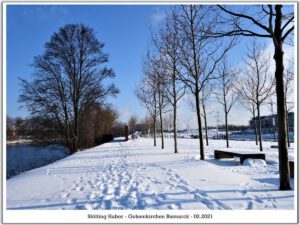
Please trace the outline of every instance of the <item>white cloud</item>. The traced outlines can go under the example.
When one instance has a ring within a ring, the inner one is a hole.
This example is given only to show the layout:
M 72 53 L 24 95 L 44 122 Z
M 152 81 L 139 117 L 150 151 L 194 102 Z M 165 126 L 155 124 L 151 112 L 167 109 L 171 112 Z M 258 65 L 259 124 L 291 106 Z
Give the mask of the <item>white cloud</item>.
M 162 10 L 158 8 L 154 8 L 155 12 L 151 15 L 150 16 L 149 21 L 151 25 L 156 25 L 160 24 L 164 19 L 165 21 L 166 15 L 163 10 Z
M 157 23 L 159 23 L 165 19 L 165 14 L 159 13 L 157 13 L 150 16 L 152 22 Z

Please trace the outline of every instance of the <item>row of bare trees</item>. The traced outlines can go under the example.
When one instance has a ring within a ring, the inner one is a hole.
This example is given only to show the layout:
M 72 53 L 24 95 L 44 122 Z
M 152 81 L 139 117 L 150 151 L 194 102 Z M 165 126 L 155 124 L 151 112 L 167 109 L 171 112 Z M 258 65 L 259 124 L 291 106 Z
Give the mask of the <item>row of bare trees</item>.
M 200 103 L 201 99 L 200 95 L 205 86 L 211 79 L 215 79 L 213 74 L 220 61 L 234 44 L 234 39 L 227 40 L 210 37 L 206 35 L 212 28 L 215 20 L 212 16 L 210 6 L 192 5 L 190 6 L 183 6 L 180 8 L 174 7 L 168 15 L 165 23 L 157 35 L 153 37 L 154 48 L 152 56 L 148 56 L 145 62 L 151 69 L 144 70 L 145 77 L 136 91 L 137 96 L 143 104 L 147 107 L 150 114 L 155 115 L 157 110 L 157 115 L 160 115 L 161 130 L 163 133 L 162 116 L 163 108 L 168 104 L 172 105 L 174 140 L 174 152 L 178 153 L 177 140 L 177 112 L 178 102 L 183 96 L 187 92 L 193 96 L 196 110 L 199 135 L 200 151 L 201 160 L 205 158 L 204 153 Z M 152 92 L 144 91 L 150 86 L 152 87 Z M 160 104 L 160 96 L 164 98 L 163 104 Z M 154 85 L 145 82 L 150 79 Z M 162 133 L 162 148 L 164 147 Z M 153 109 L 149 111 L 149 104 Z M 154 119 L 154 127 L 156 126 Z M 154 99 L 152 102 L 151 97 Z
M 284 70 L 283 49 L 284 44 L 293 33 L 294 27 L 293 23 L 294 19 L 293 11 L 287 5 L 283 15 L 282 5 L 242 6 L 183 5 L 174 7 L 167 13 L 165 22 L 158 34 L 153 37 L 154 48 L 147 55 L 144 68 L 144 77 L 136 90 L 136 94 L 141 103 L 145 105 L 153 119 L 154 130 L 156 130 L 156 123 L 158 115 L 161 122 L 160 126 L 163 133 L 162 116 L 165 106 L 171 103 L 174 117 L 174 150 L 178 153 L 176 136 L 177 104 L 185 92 L 192 96 L 197 117 L 200 151 L 200 159 L 205 160 L 201 116 L 203 117 L 207 133 L 207 126 L 206 103 L 211 93 L 215 94 L 217 101 L 223 106 L 226 131 L 226 146 L 229 147 L 228 134 L 228 115 L 233 106 L 238 100 L 244 103 L 250 110 L 255 120 L 257 114 L 258 123 L 255 129 L 258 136 L 260 152 L 262 150 L 261 123 L 260 118 L 261 106 L 266 103 L 268 98 L 276 92 L 277 99 L 279 161 L 280 173 L 280 189 L 285 190 L 290 188 L 287 145 L 287 90 L 285 90 L 290 78 L 284 81 L 284 71 L 291 77 L 292 70 Z M 236 45 L 239 37 L 271 38 L 274 45 L 275 76 L 270 73 L 269 57 L 265 53 L 265 48 L 255 41 L 249 48 L 242 70 L 234 67 L 226 60 L 231 48 Z M 156 146 L 156 132 L 154 132 L 154 142 Z M 162 148 L 164 147 L 162 133 Z M 208 146 L 208 138 L 205 142 Z

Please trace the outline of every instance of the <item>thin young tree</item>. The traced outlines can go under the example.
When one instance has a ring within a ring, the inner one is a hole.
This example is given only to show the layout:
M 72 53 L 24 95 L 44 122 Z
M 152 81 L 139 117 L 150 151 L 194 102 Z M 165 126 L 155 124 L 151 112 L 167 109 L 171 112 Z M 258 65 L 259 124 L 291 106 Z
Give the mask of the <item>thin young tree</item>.
M 129 118 L 128 123 L 129 131 L 132 135 L 133 140 L 135 137 L 135 133 L 134 135 L 136 128 L 137 122 L 138 120 L 136 115 L 133 115 Z
M 240 96 L 239 100 L 242 105 L 251 113 L 253 120 L 252 119 L 253 123 L 255 138 L 255 142 L 257 146 L 258 144 L 258 140 L 257 127 L 257 123 L 255 117 L 256 119 L 256 105 L 254 101 L 253 100 L 249 100 L 249 98 L 241 96 Z M 251 96 L 250 99 L 255 99 L 255 90 L 253 90 L 253 92 L 249 95 Z M 236 90 L 236 92 L 239 93 L 239 88 L 237 85 Z
M 80 148 L 79 143 L 80 139 L 79 132 L 79 122 L 81 119 L 84 106 L 91 102 L 103 102 L 106 97 L 115 95 L 119 92 L 114 85 L 105 86 L 104 81 L 108 78 L 113 78 L 115 75 L 113 70 L 104 66 L 108 59 L 108 55 L 102 52 L 104 44 L 97 40 L 94 30 L 81 24 L 70 24 L 62 27 L 52 35 L 50 41 L 45 44 L 45 53 L 34 58 L 33 66 L 34 70 L 32 82 L 21 79 L 21 94 L 18 100 L 24 104 L 33 115 L 37 115 L 55 120 L 60 125 L 60 133 L 63 143 L 70 148 L 70 152 L 74 153 Z
M 156 83 L 155 79 L 152 78 L 153 74 L 153 70 L 152 69 L 150 53 L 148 51 L 146 60 L 144 61 L 143 70 L 144 76 L 143 78 L 138 85 L 135 90 L 135 94 L 138 99 L 143 106 L 147 109 L 149 113 L 153 123 L 153 136 L 154 146 L 158 145 L 157 144 L 156 140 L 157 132 L 157 120 L 159 115 L 158 98 L 158 93 L 156 87 Z
M 220 65 L 217 70 L 218 76 L 216 80 L 216 87 L 215 95 L 218 102 L 223 106 L 225 123 L 226 141 L 226 147 L 229 148 L 229 140 L 228 123 L 228 119 L 229 113 L 231 110 L 233 106 L 237 101 L 239 96 L 235 91 L 235 89 L 234 89 L 236 85 L 235 79 L 237 72 L 232 65 L 230 65 L 226 57 L 224 57 Z
M 167 98 L 167 94 L 168 86 L 171 83 L 168 83 L 167 70 L 165 62 L 166 58 L 164 55 L 160 54 L 159 55 L 156 59 L 156 57 L 152 57 L 152 63 L 151 63 L 153 74 L 149 77 L 151 78 L 155 88 L 156 88 L 157 94 L 157 102 L 159 114 L 160 123 L 161 137 L 161 148 L 164 149 L 164 131 L 163 114 L 167 112 L 166 108 L 168 104 Z
M 287 132 L 288 136 L 287 137 L 288 143 L 288 147 L 290 147 L 289 128 L 289 120 L 288 115 L 289 111 L 295 106 L 288 107 L 288 97 L 292 92 L 293 94 L 293 90 L 294 72 L 294 67 L 293 63 L 289 63 L 289 64 L 286 70 L 285 68 L 284 75 L 284 82 L 285 100 L 286 116 L 286 120 Z
M 209 145 L 208 136 L 208 129 L 207 120 L 207 116 L 209 113 L 207 111 L 207 101 L 208 101 L 210 96 L 213 92 L 213 85 L 208 84 L 204 87 L 203 87 L 201 92 L 202 94 L 201 99 L 202 111 L 202 115 L 204 122 L 205 131 L 206 143 L 207 147 Z
M 179 82 L 178 78 L 178 74 L 180 70 L 180 66 L 178 57 L 179 53 L 179 38 L 178 15 L 178 9 L 174 6 L 166 17 L 166 21 L 164 25 L 159 32 L 159 37 L 153 39 L 155 46 L 158 50 L 164 57 L 164 61 L 166 69 L 167 82 L 169 83 L 167 90 L 166 88 L 167 94 L 166 96 L 168 101 L 171 105 L 173 110 L 173 128 L 174 148 L 174 152 L 178 154 L 177 135 L 177 106 L 180 99 L 184 96 L 185 92 L 185 87 Z
M 280 176 L 280 190 L 291 190 L 288 156 L 287 136 L 286 115 L 286 111 L 284 101 L 285 97 L 283 76 L 284 78 L 284 44 L 293 33 L 294 29 L 294 5 L 284 5 L 278 4 L 274 5 L 268 4 L 269 5 L 254 6 L 250 6 L 246 9 L 239 6 L 229 7 L 220 5 L 218 6 L 222 13 L 219 13 L 221 19 L 219 21 L 220 26 L 216 27 L 214 37 L 229 36 L 238 36 L 268 38 L 272 40 L 274 48 L 275 73 L 276 85 L 277 107 L 278 129 L 279 170 Z M 224 26 L 225 23 L 228 26 Z
M 265 53 L 265 48 L 254 40 L 248 47 L 247 59 L 244 60 L 246 69 L 239 83 L 239 92 L 241 96 L 249 101 L 253 101 L 255 103 L 257 112 L 257 117 L 252 118 L 258 121 L 257 127 L 259 143 L 259 150 L 263 151 L 262 141 L 261 120 L 261 106 L 271 97 L 274 92 L 274 88 L 275 80 L 270 72 L 270 58 Z
M 224 39 L 220 40 L 215 39 L 208 36 L 214 26 L 215 19 L 211 12 L 211 7 L 206 5 L 183 5 L 180 9 L 179 21 L 180 41 L 180 54 L 179 58 L 182 69 L 182 73 L 178 73 L 180 79 L 184 84 L 188 90 L 194 97 L 197 116 L 200 150 L 200 159 L 205 160 L 204 150 L 202 128 L 200 102 L 200 94 L 203 88 L 212 77 L 214 71 L 219 62 L 234 44 L 234 40 L 232 38 L 227 44 Z

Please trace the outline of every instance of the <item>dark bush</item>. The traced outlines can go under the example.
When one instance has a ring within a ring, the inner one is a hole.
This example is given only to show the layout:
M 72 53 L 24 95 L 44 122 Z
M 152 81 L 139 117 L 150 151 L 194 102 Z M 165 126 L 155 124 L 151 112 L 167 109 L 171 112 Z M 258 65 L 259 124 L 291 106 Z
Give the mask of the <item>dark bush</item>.
M 112 141 L 113 141 L 113 135 L 111 134 L 104 134 L 100 136 L 101 137 L 96 138 L 96 145 L 102 144 L 105 143 Z

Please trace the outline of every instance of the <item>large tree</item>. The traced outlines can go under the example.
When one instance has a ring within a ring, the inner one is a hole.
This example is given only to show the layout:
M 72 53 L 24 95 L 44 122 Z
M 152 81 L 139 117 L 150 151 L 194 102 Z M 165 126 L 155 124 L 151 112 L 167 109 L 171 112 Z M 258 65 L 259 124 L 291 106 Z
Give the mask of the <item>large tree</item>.
M 294 29 L 294 5 L 284 5 L 279 4 L 273 5 L 269 4 L 267 5 L 262 5 L 258 6 L 254 5 L 244 9 L 239 6 L 232 7 L 219 5 L 219 7 L 223 13 L 218 31 L 215 33 L 217 37 L 224 36 L 247 36 L 245 37 L 254 36 L 264 38 L 268 38 L 272 40 L 274 48 L 275 74 L 276 84 L 277 107 L 278 129 L 279 168 L 280 178 L 280 190 L 287 190 L 291 189 L 290 182 L 290 175 L 288 159 L 287 133 L 286 118 L 286 111 L 284 101 L 285 97 L 283 76 L 284 70 L 284 50 L 283 48 L 284 44 L 293 33 Z M 225 21 L 227 26 L 223 26 Z
M 104 44 L 97 40 L 94 30 L 81 24 L 70 24 L 64 26 L 52 35 L 50 41 L 45 44 L 45 53 L 34 58 L 33 67 L 34 68 L 33 79 L 29 81 L 21 79 L 22 90 L 19 99 L 20 102 L 24 103 L 32 114 L 47 117 L 56 120 L 60 127 L 60 131 L 65 145 L 69 146 L 71 154 L 75 152 L 80 148 L 79 143 L 79 122 L 83 116 L 81 112 L 84 112 L 84 107 L 90 103 L 95 102 L 103 102 L 107 96 L 113 96 L 117 94 L 118 90 L 113 84 L 109 85 L 104 85 L 104 80 L 115 76 L 113 70 L 104 66 L 108 59 L 108 55 L 102 52 Z

